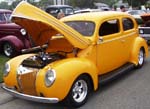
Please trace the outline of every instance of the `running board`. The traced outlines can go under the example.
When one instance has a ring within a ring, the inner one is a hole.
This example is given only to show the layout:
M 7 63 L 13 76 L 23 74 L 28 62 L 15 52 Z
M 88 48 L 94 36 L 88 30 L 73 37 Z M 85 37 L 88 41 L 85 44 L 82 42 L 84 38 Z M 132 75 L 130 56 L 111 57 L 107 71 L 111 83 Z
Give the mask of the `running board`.
M 119 68 L 113 71 L 103 75 L 99 76 L 99 84 L 103 84 L 102 85 L 115 79 L 121 75 L 127 72 L 135 67 L 135 65 L 131 63 L 128 63 Z

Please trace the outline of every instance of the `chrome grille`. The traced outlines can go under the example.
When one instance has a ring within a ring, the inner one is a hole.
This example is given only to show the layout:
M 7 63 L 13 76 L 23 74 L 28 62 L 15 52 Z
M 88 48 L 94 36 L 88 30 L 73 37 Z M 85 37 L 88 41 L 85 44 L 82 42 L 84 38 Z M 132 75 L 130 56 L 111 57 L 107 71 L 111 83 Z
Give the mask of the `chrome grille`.
M 35 85 L 36 77 L 38 70 L 36 69 L 32 69 L 21 66 L 18 68 L 18 77 L 17 75 L 18 79 L 18 83 L 20 88 L 20 90 L 22 93 L 32 95 L 36 95 L 36 86 Z

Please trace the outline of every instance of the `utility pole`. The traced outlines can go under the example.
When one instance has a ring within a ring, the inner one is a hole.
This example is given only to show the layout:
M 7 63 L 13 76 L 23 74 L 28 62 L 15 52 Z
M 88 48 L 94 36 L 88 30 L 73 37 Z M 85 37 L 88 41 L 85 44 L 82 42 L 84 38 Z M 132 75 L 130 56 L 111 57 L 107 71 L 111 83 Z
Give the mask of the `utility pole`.
M 131 9 L 132 7 L 132 0 L 131 1 Z

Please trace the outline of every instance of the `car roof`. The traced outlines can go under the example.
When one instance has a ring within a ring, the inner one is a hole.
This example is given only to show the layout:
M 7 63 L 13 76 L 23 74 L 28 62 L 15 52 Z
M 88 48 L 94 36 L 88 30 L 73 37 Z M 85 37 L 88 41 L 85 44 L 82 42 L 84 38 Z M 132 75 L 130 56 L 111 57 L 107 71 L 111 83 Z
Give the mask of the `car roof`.
M 5 9 L 0 9 L 0 13 L 5 12 L 13 12 L 11 10 Z
M 93 9 L 87 8 L 89 9 L 83 9 L 75 11 L 75 14 L 80 13 L 93 12 L 103 11 L 100 9 Z
M 128 11 L 127 12 L 127 13 L 135 15 L 138 14 L 142 14 L 147 12 L 143 10 L 130 10 Z
M 129 12 L 136 11 L 145 11 L 143 10 L 128 10 Z
M 123 16 L 127 16 L 132 17 L 132 16 L 128 14 L 123 12 L 109 11 L 104 11 L 100 12 L 96 12 L 86 13 L 81 13 L 68 16 L 61 19 L 63 21 L 68 21 L 79 20 L 77 21 L 82 20 L 96 21 L 99 20 L 97 21 L 102 20 L 115 17 Z

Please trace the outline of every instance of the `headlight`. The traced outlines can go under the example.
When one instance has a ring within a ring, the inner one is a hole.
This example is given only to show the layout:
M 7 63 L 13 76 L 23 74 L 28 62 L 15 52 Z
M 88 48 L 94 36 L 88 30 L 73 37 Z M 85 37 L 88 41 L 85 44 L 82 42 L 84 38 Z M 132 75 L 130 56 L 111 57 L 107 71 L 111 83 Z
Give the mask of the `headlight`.
M 5 63 L 4 70 L 4 71 L 3 75 L 6 76 L 7 76 L 10 71 L 10 64 L 9 63 Z
M 48 87 L 50 87 L 54 82 L 56 78 L 56 75 L 55 70 L 51 69 L 50 69 L 46 72 L 45 77 L 45 85 Z
M 22 35 L 26 35 L 26 30 L 25 29 L 21 29 L 20 31 Z

